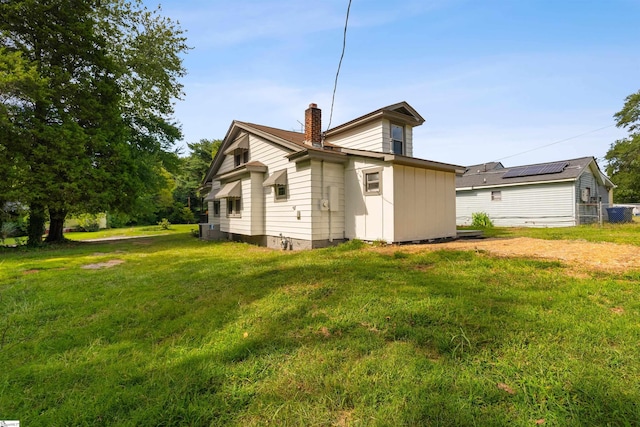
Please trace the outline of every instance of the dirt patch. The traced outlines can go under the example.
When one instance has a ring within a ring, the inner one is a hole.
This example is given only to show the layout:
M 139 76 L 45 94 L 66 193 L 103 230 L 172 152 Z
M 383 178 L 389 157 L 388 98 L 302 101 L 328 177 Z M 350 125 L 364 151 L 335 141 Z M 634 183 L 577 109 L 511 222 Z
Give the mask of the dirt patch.
M 104 262 L 100 263 L 88 264 L 81 266 L 81 268 L 86 269 L 95 269 L 110 268 L 123 263 L 126 261 L 118 259 L 114 259 Z
M 555 260 L 559 260 L 569 265 L 595 270 L 618 272 L 633 269 L 640 269 L 640 247 L 632 245 L 617 244 L 605 242 L 591 242 L 575 240 L 548 240 L 519 237 L 517 238 L 473 240 L 461 240 L 438 244 L 395 246 L 380 248 L 381 251 L 392 253 L 398 251 L 413 253 L 424 251 L 434 251 L 443 249 L 484 251 L 493 255 L 511 257 L 528 257 Z
M 38 269 L 31 269 L 29 270 L 24 270 L 22 273 L 26 275 L 30 274 L 34 274 L 40 272 L 40 270 Z

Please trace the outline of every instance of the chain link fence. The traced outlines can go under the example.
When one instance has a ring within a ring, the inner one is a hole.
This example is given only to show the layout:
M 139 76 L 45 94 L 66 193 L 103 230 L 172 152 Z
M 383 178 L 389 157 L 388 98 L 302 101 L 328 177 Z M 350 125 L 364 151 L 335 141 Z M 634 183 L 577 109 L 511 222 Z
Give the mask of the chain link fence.
M 624 223 L 633 222 L 633 217 L 640 214 L 640 207 L 635 205 L 614 205 L 606 203 L 577 203 L 577 224 L 579 225 L 596 223 L 601 225 L 606 222 L 613 223 Z

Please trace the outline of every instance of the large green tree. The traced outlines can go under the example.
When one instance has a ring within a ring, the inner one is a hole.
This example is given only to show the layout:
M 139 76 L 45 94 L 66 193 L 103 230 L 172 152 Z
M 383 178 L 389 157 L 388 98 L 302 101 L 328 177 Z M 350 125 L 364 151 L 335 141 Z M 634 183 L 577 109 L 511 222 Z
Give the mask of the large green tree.
M 166 161 L 177 157 L 170 152 L 173 144 L 180 136 L 180 130 L 172 118 L 174 101 L 182 95 L 179 79 L 185 74 L 180 55 L 188 50 L 182 32 L 176 24 L 160 15 L 160 10 L 148 11 L 139 1 L 107 0 L 0 0 L 0 109 L 2 133 L 0 141 L 0 177 L 6 176 L 10 185 L 0 188 L 0 200 L 9 198 L 28 204 L 30 209 L 29 243 L 39 243 L 47 211 L 50 219 L 49 241 L 61 241 L 66 214 L 110 210 L 128 211 L 145 194 L 164 184 L 164 179 L 156 174 Z M 12 68 L 20 71 L 13 76 L 1 71 Z
M 629 131 L 629 136 L 612 144 L 605 157 L 608 163 L 606 170 L 611 179 L 617 186 L 614 196 L 616 202 L 640 202 L 640 91 L 628 96 L 622 109 L 614 115 L 618 127 L 624 128 Z
M 184 206 L 189 206 L 193 210 L 202 213 L 195 208 L 202 208 L 200 205 L 201 195 L 199 189 L 202 185 L 202 181 L 210 165 L 222 142 L 221 140 L 216 140 L 202 139 L 198 142 L 186 144 L 191 152 L 185 157 L 181 158 L 181 167 L 180 171 L 176 176 L 176 186 L 174 192 L 174 198 L 176 202 Z

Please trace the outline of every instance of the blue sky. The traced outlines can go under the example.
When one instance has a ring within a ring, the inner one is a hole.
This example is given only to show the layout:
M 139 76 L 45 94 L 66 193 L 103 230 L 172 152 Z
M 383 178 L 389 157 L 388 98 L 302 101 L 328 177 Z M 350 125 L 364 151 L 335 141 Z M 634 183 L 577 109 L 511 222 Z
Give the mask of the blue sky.
M 591 156 L 603 158 L 611 143 L 627 134 L 614 126 L 613 114 L 621 109 L 626 96 L 640 89 L 640 0 L 406 0 L 402 2 L 371 0 L 352 0 L 345 53 L 335 99 L 332 127 L 387 105 L 407 100 L 427 121 L 414 130 L 414 157 L 465 165 L 500 160 L 507 166 Z M 348 0 L 226 0 L 160 0 L 164 14 L 181 23 L 192 49 L 186 57 L 185 99 L 176 104 L 176 119 L 181 123 L 185 142 L 223 138 L 234 119 L 290 130 L 299 130 L 309 103 L 317 103 L 323 112 L 323 128 L 328 125 L 334 80 L 340 54 Z M 535 149 L 568 138 L 572 139 L 545 148 Z

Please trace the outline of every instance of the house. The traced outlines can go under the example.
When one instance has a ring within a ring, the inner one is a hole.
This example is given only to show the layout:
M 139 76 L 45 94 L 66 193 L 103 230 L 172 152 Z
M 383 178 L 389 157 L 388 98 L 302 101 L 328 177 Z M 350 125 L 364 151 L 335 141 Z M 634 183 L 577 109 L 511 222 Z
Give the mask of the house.
M 496 226 L 556 227 L 572 226 L 587 222 L 595 222 L 599 219 L 600 203 L 612 204 L 614 184 L 602 173 L 593 157 L 584 157 L 576 159 L 506 168 L 499 162 L 470 166 L 463 175 L 456 178 L 456 213 L 458 225 L 470 225 L 472 221 L 472 213 L 485 212 Z
M 321 110 L 313 103 L 305 112 L 305 132 L 301 133 L 233 120 L 202 184 L 208 190 L 208 223 L 199 225 L 201 238 L 238 240 L 275 248 L 300 249 L 323 247 L 356 238 L 368 241 L 403 242 L 424 241 L 456 237 L 455 208 L 455 176 L 464 172 L 463 167 L 413 157 L 413 129 L 425 121 L 408 103 L 402 102 L 376 110 L 322 133 Z

